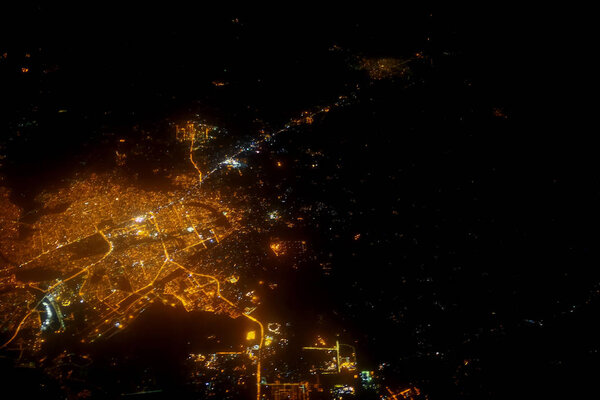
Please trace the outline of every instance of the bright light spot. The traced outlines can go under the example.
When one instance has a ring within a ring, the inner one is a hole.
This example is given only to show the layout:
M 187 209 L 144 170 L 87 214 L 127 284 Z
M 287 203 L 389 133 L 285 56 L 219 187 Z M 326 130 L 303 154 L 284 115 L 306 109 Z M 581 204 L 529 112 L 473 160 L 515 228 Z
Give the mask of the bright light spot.
M 241 167 L 242 164 L 238 161 L 232 158 L 230 158 L 220 163 L 222 164 L 233 168 L 237 168 Z
M 189 232 L 193 232 L 194 230 L 194 228 L 192 227 L 188 227 L 187 230 Z
M 44 305 L 47 316 L 41 327 L 41 330 L 45 330 L 47 328 L 51 321 L 52 315 L 52 310 L 50 306 L 47 302 L 44 302 L 43 305 Z
M 285 253 L 285 248 L 282 242 L 273 242 L 270 244 L 270 248 L 273 252 L 275 256 L 278 256 Z
M 279 333 L 279 332 L 281 325 L 278 323 L 268 323 L 268 330 L 274 333 Z
M 139 223 L 143 222 L 146 218 L 145 216 L 140 216 L 135 218 L 135 222 Z
M 254 331 L 250 331 L 248 332 L 247 333 L 246 340 L 254 340 L 256 337 L 256 332 Z

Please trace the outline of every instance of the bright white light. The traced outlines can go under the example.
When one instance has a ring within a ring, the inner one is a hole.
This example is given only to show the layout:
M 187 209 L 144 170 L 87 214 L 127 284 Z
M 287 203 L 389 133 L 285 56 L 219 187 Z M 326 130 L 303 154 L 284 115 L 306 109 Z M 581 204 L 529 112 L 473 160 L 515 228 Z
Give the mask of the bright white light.
M 230 159 L 227 159 L 220 164 L 222 164 L 235 168 L 239 168 L 241 165 L 242 164 L 238 161 L 232 158 L 228 158 Z
M 140 216 L 135 218 L 135 222 L 140 223 L 144 221 L 146 217 L 144 216 Z
M 41 327 L 41 330 L 45 330 L 50 324 L 52 316 L 53 315 L 52 310 L 50 306 L 47 302 L 44 302 L 43 304 L 45 308 L 46 314 L 46 319 L 43 323 Z
M 193 232 L 194 230 L 194 228 L 192 227 L 188 227 L 187 230 L 189 232 Z

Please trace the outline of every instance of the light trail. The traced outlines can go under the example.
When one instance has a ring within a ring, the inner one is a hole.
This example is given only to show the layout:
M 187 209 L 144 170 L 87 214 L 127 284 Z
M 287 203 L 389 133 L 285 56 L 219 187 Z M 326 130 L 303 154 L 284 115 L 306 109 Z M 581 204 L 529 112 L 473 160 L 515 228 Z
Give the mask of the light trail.
M 153 212 L 151 210 L 149 213 L 150 217 L 151 215 L 150 219 L 155 226 L 156 229 L 159 235 L 159 238 L 164 251 L 166 261 L 170 259 L 169 255 L 163 240 L 162 237 L 160 228 L 156 220 L 156 218 Z
M 180 203 L 196 189 L 199 189 L 202 183 L 224 166 L 223 162 L 218 163 L 214 168 L 203 175 L 193 159 L 193 145 L 190 148 L 190 160 L 199 174 L 199 182 L 188 188 L 182 196 L 174 200 L 158 206 L 143 214 L 152 214 L 169 207 L 179 202 Z M 293 118 L 280 129 L 251 142 L 245 146 L 243 146 L 230 155 L 224 158 L 224 160 L 233 159 L 237 158 L 243 154 L 252 150 L 255 150 L 265 143 L 272 140 L 277 136 L 298 126 Z M 96 234 L 98 230 L 88 235 L 58 245 L 54 248 L 43 251 L 39 254 L 31 259 L 20 264 L 16 267 L 22 267 L 38 259 L 44 255 L 48 254 L 56 250 L 89 238 Z M 332 105 L 322 107 L 317 111 L 303 115 L 303 117 L 313 119 L 320 115 L 328 113 L 335 107 L 342 107 L 352 103 L 349 100 L 346 104 L 337 102 Z M 122 225 L 131 219 L 127 219 L 113 224 L 116 226 Z
M 42 290 L 36 287 L 35 289 L 41 290 L 42 292 L 47 294 L 59 286 L 81 274 L 85 272 L 90 268 L 95 265 L 102 261 L 112 252 L 114 248 L 112 243 L 108 240 L 102 231 L 98 231 L 107 242 L 109 245 L 109 249 L 106 254 L 98 260 L 79 271 L 66 279 L 60 281 L 44 290 Z M 21 328 L 26 319 L 31 315 L 43 301 L 46 297 L 44 296 L 28 314 L 26 315 L 18 326 L 15 332 L 11 338 L 0 347 L 1 348 L 5 347 L 9 344 L 15 339 Z
M 5 343 L 0 346 L 0 349 L 4 348 L 14 340 L 17 336 L 22 326 L 31 314 L 36 311 L 36 308 L 42 303 L 43 299 L 37 303 L 35 307 L 28 312 L 18 325 L 14 333 Z
M 191 141 L 189 153 L 190 160 L 192 163 L 197 172 L 198 172 L 199 178 L 200 183 L 202 183 L 202 173 L 195 161 L 194 163 L 193 156 L 193 150 L 195 137 L 195 133 L 194 132 L 191 136 Z
M 264 341 L 264 326 L 259 320 L 248 314 L 242 312 L 242 315 L 259 325 L 261 334 L 260 335 L 260 339 L 257 360 L 257 371 L 256 375 L 257 379 L 257 400 L 260 400 L 261 372 L 261 353 Z M 218 279 L 211 275 L 196 273 L 186 268 L 182 265 L 174 261 L 169 261 L 173 264 L 181 268 L 189 274 L 203 277 L 208 278 L 212 280 L 216 283 L 217 287 L 217 298 L 220 298 L 235 309 L 239 308 L 232 302 L 224 296 L 221 293 L 220 281 Z
M 190 143 L 189 154 L 190 161 L 198 174 L 198 182 L 183 190 L 175 192 L 176 199 L 157 206 L 141 215 L 150 215 L 150 220 L 158 232 L 159 238 L 164 254 L 164 260 L 151 282 L 132 292 L 128 296 L 116 303 L 117 308 L 125 301 L 145 290 L 153 288 L 150 292 L 156 297 L 162 297 L 154 291 L 154 285 L 163 272 L 166 266 L 173 265 L 186 271 L 196 285 L 206 296 L 210 295 L 203 289 L 208 283 L 202 285 L 197 281 L 196 277 L 206 278 L 216 284 L 216 297 L 222 300 L 236 310 L 240 309 L 222 294 L 220 282 L 215 276 L 193 272 L 175 261 L 168 251 L 158 222 L 155 213 L 182 202 L 190 195 L 197 195 L 203 182 L 219 171 L 227 162 L 218 162 L 214 168 L 203 174 L 194 158 L 195 134 L 192 134 Z M 281 128 L 271 133 L 255 139 L 233 151 L 225 160 L 235 160 L 247 152 L 256 151 L 266 143 L 273 140 L 278 136 L 304 124 L 310 124 L 318 116 L 329 112 L 332 108 L 345 106 L 352 102 L 341 97 L 339 101 L 329 106 L 321 107 L 318 111 L 302 113 L 301 119 L 292 119 Z M 66 242 L 59 244 L 52 248 L 44 249 L 43 230 L 39 232 L 42 251 L 36 256 L 12 268 L 21 268 L 52 252 L 83 241 L 99 233 L 108 244 L 109 248 L 101 258 L 44 290 L 30 284 L 29 287 L 45 294 L 87 272 L 93 267 L 102 262 L 114 252 L 114 246 L 103 231 L 96 228 L 94 232 Z M 260 338 L 257 354 L 257 369 L 256 374 L 257 400 L 260 400 L 261 386 L 261 356 L 264 343 L 264 325 L 249 313 L 240 312 L 246 318 L 259 326 L 260 330 Z M 96 293 L 97 300 L 109 308 L 109 316 L 113 314 L 124 315 L 141 300 L 135 300 L 122 311 L 105 302 L 114 292 L 100 300 L 100 294 Z M 21 320 L 12 336 L 0 348 L 4 348 L 16 338 L 30 315 L 34 313 L 46 296 L 44 296 Z M 173 254 L 202 244 L 206 248 L 205 242 L 210 239 L 203 239 L 192 222 L 192 227 L 200 241 L 181 250 L 175 250 Z M 84 294 L 83 290 L 88 280 L 87 276 L 77 292 L 83 301 Z M 128 229 L 133 230 L 136 226 L 115 229 L 117 233 L 122 230 L 125 235 Z M 129 219 L 113 224 L 113 226 L 120 226 L 128 223 Z M 210 230 L 215 240 L 220 242 L 217 232 Z M 337 346 L 338 366 L 339 371 L 339 342 Z M 183 303 L 182 298 L 177 299 Z M 98 327 L 104 324 L 100 323 Z
M 93 263 L 85 267 L 81 270 L 73 275 L 65 279 L 60 281 L 54 285 L 50 286 L 47 290 L 48 292 L 70 280 L 78 276 L 87 271 L 92 267 L 103 261 L 107 257 L 111 254 L 114 249 L 113 244 L 108 239 L 102 231 L 97 231 L 107 242 L 109 245 L 109 250 L 100 259 Z
M 340 342 L 336 340 L 336 345 L 333 347 L 318 347 L 312 346 L 306 347 L 302 347 L 303 350 L 308 350 L 331 351 L 335 351 L 336 353 L 336 358 L 337 370 L 338 374 L 341 370 L 340 355 L 340 347 L 343 346 L 349 347 L 351 348 L 353 352 L 353 357 L 356 353 L 356 350 L 354 346 L 348 344 L 340 343 Z
M 200 188 L 201 184 L 209 178 L 215 173 L 222 169 L 228 159 L 235 159 L 247 152 L 257 149 L 265 143 L 270 141 L 278 136 L 295 128 L 303 124 L 297 122 L 297 119 L 292 118 L 281 128 L 269 134 L 265 134 L 260 138 L 255 140 L 251 140 L 250 143 L 240 147 L 238 150 L 227 156 L 212 169 L 201 176 L 199 182 L 188 188 L 182 196 L 177 199 L 157 207 L 153 211 L 157 211 L 169 207 L 177 202 L 181 202 L 185 200 L 187 196 L 191 195 L 193 191 Z M 350 97 L 340 96 L 338 101 L 330 105 L 320 107 L 318 111 L 308 112 L 300 116 L 303 118 L 313 120 L 317 117 L 325 114 L 329 112 L 333 109 L 348 106 L 357 100 L 356 94 L 352 93 Z M 190 151 L 190 160 L 196 169 L 196 164 L 192 159 L 192 154 Z
M 18 265 L 17 267 L 20 268 L 38 259 L 44 255 L 48 254 L 54 251 L 59 249 L 81 241 L 91 237 L 95 235 L 98 232 L 95 232 L 91 234 L 65 243 L 57 245 L 55 248 L 44 251 L 38 255 L 29 260 Z

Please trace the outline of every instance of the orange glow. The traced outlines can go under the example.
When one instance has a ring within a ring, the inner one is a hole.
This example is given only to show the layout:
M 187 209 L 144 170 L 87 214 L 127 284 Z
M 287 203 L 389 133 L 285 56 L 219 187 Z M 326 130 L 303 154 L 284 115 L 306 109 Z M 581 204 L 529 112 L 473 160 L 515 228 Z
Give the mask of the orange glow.
M 275 256 L 279 256 L 282 251 L 282 244 L 279 242 L 274 242 L 276 243 L 271 243 L 270 246 L 271 249 L 275 255 Z
M 240 304 L 233 303 L 226 296 L 237 292 L 231 284 L 237 283 L 240 277 L 232 274 L 239 259 L 233 256 L 220 258 L 215 262 L 214 252 L 203 256 L 224 241 L 228 247 L 243 228 L 249 210 L 235 209 L 225 196 L 235 196 L 204 185 L 200 196 L 200 183 L 216 169 L 208 170 L 212 158 L 204 161 L 205 155 L 219 132 L 217 128 L 198 121 L 184 121 L 175 127 L 175 140 L 182 143 L 184 158 L 194 166 L 171 177 L 171 170 L 161 165 L 154 165 L 149 168 L 155 175 L 164 172 L 170 183 L 165 190 L 150 190 L 125 177 L 122 168 L 115 168 L 113 172 L 83 174 L 55 191 L 42 193 L 34 200 L 45 207 L 58 210 L 64 204 L 68 204 L 67 211 L 42 214 L 29 227 L 33 233 L 30 240 L 18 240 L 16 224 L 23 220 L 23 210 L 8 200 L 10 196 L 0 186 L 0 226 L 3 236 L 0 242 L 0 251 L 15 260 L 14 266 L 3 266 L 2 286 L 16 293 L 13 304 L 20 304 L 20 308 L 0 322 L 10 330 L 0 348 L 4 348 L 25 332 L 27 345 L 37 346 L 44 340 L 39 328 L 43 324 L 42 299 L 54 297 L 56 305 L 63 307 L 64 319 L 68 323 L 76 318 L 74 304 L 86 310 L 82 342 L 91 343 L 125 328 L 151 303 L 183 307 L 187 311 L 198 310 L 237 318 L 241 316 L 258 325 L 246 334 L 247 340 L 255 340 L 251 352 L 256 372 L 257 399 L 261 399 L 261 351 L 273 343 L 273 337 L 265 338 L 263 325 L 253 313 L 259 300 L 258 296 L 246 296 Z M 48 265 L 56 266 L 57 278 L 48 283 L 44 281 L 24 284 L 11 278 L 16 269 L 31 270 Z M 112 138 L 115 164 L 123 166 L 143 151 L 137 142 L 126 155 L 119 143 L 131 142 L 134 138 Z M 276 257 L 286 253 L 290 260 L 295 253 L 305 251 L 306 241 L 277 240 L 268 245 Z M 323 107 L 306 112 L 289 121 L 290 125 L 311 124 L 331 108 Z M 302 221 L 303 217 L 275 213 L 269 219 L 293 227 L 291 220 Z M 255 144 L 264 143 L 287 128 L 269 133 L 261 131 Z M 81 257 L 69 257 L 74 249 L 93 248 L 95 252 Z M 263 276 L 259 284 L 275 289 L 278 284 Z M 256 286 L 256 279 L 249 275 L 241 282 Z M 270 330 L 280 336 L 278 324 L 271 324 Z M 228 82 L 214 81 L 214 86 L 224 86 Z M 235 160 L 239 159 L 241 151 L 230 156 Z M 21 73 L 31 72 L 28 67 L 21 67 Z M 276 160 L 277 168 L 286 164 Z M 62 324 L 62 314 L 55 317 Z M 228 291 L 221 291 L 224 282 Z M 187 264 L 193 255 L 193 263 Z

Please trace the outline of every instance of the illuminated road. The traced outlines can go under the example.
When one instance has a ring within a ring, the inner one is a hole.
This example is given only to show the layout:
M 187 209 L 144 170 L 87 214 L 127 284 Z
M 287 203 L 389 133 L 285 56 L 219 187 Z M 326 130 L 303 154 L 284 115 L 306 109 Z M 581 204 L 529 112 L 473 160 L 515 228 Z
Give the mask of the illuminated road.
M 85 232 L 80 236 L 49 245 L 43 237 L 56 237 L 56 227 L 52 225 L 46 230 L 38 229 L 41 246 L 41 251 L 34 256 L 1 271 L 3 275 L 9 275 L 30 267 L 47 264 L 65 265 L 61 272 L 67 272 L 66 276 L 43 289 L 31 281 L 22 286 L 36 293 L 39 300 L 27 304 L 27 308 L 10 337 L 0 347 L 5 348 L 17 338 L 32 314 L 40 313 L 39 308 L 47 299 L 68 299 L 70 305 L 76 299 L 67 297 L 71 287 L 81 303 L 90 305 L 98 314 L 98 321 L 88 323 L 91 327 L 89 341 L 93 341 L 104 332 L 115 327 L 122 330 L 128 317 L 133 318 L 132 310 L 143 310 L 141 305 L 150 300 L 150 296 L 160 298 L 168 294 L 178 299 L 187 309 L 195 307 L 198 302 L 210 308 L 210 300 L 214 297 L 231 308 L 230 316 L 242 315 L 251 322 L 258 325 L 260 332 L 255 360 L 257 365 L 256 376 L 257 400 L 261 392 L 261 358 L 265 337 L 264 324 L 251 314 L 253 308 L 245 311 L 225 296 L 222 291 L 222 283 L 216 275 L 196 272 L 176 258 L 198 248 L 207 250 L 207 244 L 215 241 L 217 245 L 240 226 L 228 216 L 234 212 L 228 210 L 227 217 L 210 204 L 198 204 L 214 213 L 210 219 L 185 201 L 190 196 L 198 197 L 201 184 L 229 162 L 234 161 L 245 153 L 255 151 L 278 135 L 305 124 L 311 124 L 318 116 L 329 112 L 332 108 L 346 105 L 349 101 L 342 97 L 338 102 L 311 112 L 304 112 L 298 119 L 293 119 L 282 128 L 269 135 L 264 135 L 239 148 L 209 171 L 203 174 L 194 157 L 196 136 L 192 133 L 189 145 L 189 160 L 197 174 L 197 181 L 182 192 L 176 192 L 172 199 L 116 222 L 111 221 L 108 227 L 101 225 L 67 226 Z M 118 187 L 112 198 L 94 197 L 80 205 L 84 214 L 102 214 L 104 209 L 111 210 L 115 200 L 133 207 L 140 201 L 137 194 L 119 193 Z M 84 266 L 76 266 L 67 255 L 76 253 L 78 248 L 89 246 L 97 237 L 102 239 L 105 250 L 97 259 L 90 255 L 81 257 L 89 260 Z M 122 264 L 136 266 L 137 270 L 127 269 L 136 273 L 135 280 L 128 283 L 130 288 L 116 288 L 111 279 L 124 274 L 116 272 L 123 269 Z M 169 288 L 168 283 L 175 280 L 183 287 L 191 287 L 195 289 L 176 291 Z M 64 325 L 59 306 L 51 301 L 62 328 Z M 54 224 L 67 224 L 68 219 L 61 220 L 63 213 L 54 219 Z M 154 243 L 160 244 L 160 252 L 156 255 Z M 224 227 L 218 224 L 218 218 L 225 219 Z

